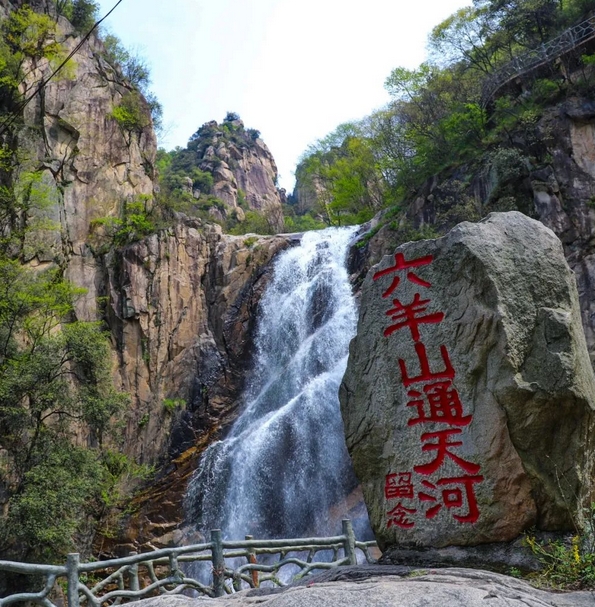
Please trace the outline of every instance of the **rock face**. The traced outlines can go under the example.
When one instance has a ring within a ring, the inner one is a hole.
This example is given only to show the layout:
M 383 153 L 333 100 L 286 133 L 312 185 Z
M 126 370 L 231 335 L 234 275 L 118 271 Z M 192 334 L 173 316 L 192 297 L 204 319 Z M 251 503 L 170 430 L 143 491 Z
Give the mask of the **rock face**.
M 37 189 L 43 192 L 48 202 L 37 209 L 33 204 L 26 219 L 29 225 L 37 223 L 39 228 L 28 232 L 21 254 L 25 261 L 37 266 L 57 263 L 64 268 L 67 279 L 88 290 L 87 295 L 78 301 L 76 311 L 80 320 L 95 320 L 97 316 L 96 298 L 101 277 L 101 271 L 87 243 L 93 220 L 121 216 L 123 205 L 142 196 L 148 199 L 152 197 L 156 143 L 148 103 L 139 95 L 139 111 L 143 116 L 143 127 L 133 131 L 124 130 L 111 113 L 133 89 L 120 72 L 106 61 L 103 44 L 92 35 L 77 52 L 76 57 L 62 73 L 50 80 L 25 108 L 23 119 L 24 123 L 18 138 L 19 157 L 24 159 L 15 174 L 16 189 L 27 183 L 28 176 L 35 172 Z M 22 87 L 24 93 L 35 89 L 43 78 L 47 78 L 53 68 L 44 61 L 37 64 L 32 63 L 24 70 L 27 75 Z M 56 39 L 63 47 L 65 53 L 69 52 L 81 41 L 66 18 L 56 16 L 58 26 Z M 31 5 L 37 10 L 55 15 L 55 3 L 39 0 Z M 0 0 L 0 12 L 5 16 L 23 3 Z
M 51 79 L 26 107 L 16 145 L 22 162 L 13 175 L 19 189 L 35 173 L 35 190 L 43 191 L 47 204 L 31 206 L 26 222 L 39 228 L 29 231 L 19 256 L 33 267 L 59 266 L 70 281 L 87 292 L 76 301 L 76 317 L 86 321 L 106 320 L 113 338 L 114 379 L 117 387 L 131 395 L 121 439 L 126 453 L 140 463 L 163 466 L 152 491 L 138 498 L 138 518 L 115 541 L 138 543 L 164 536 L 167 544 L 184 514 L 181 504 L 185 481 L 199 452 L 232 421 L 245 370 L 250 363 L 251 339 L 258 302 L 268 276 L 268 264 L 277 252 L 291 243 L 287 238 L 252 239 L 222 235 L 220 228 L 179 215 L 176 224 L 129 246 L 101 255 L 101 221 L 121 218 L 125 204 L 141 200 L 151 209 L 155 177 L 156 140 L 148 104 L 107 59 L 102 42 L 92 35 L 61 75 Z M 228 200 L 242 212 L 237 199 L 241 189 L 248 208 L 265 209 L 281 214 L 281 197 L 274 184 L 277 166 L 261 139 L 247 137 L 252 144 L 245 146 L 211 138 L 203 161 L 213 163 L 215 188 L 223 193 L 227 183 L 233 196 Z M 57 19 L 56 41 L 69 53 L 81 40 L 68 20 L 58 16 L 53 0 L 35 0 L 28 5 Z M 137 96 L 141 124 L 129 131 L 114 117 L 114 110 L 131 94 Z M 26 66 L 22 93 L 30 93 L 52 69 L 44 60 Z M 19 1 L 0 0 L 0 18 L 25 4 Z M 79 440 L 88 441 L 84 428 L 79 430 Z M 100 536 L 97 544 L 110 549 Z M 6 499 L 0 494 L 0 509 Z M 110 527 L 109 534 L 121 532 Z
M 224 203 L 224 208 L 211 207 L 210 213 L 218 219 L 225 219 L 235 214 L 240 221 L 244 219 L 244 210 L 253 210 L 262 213 L 275 231 L 282 232 L 284 224 L 282 206 L 285 195 L 283 190 L 279 190 L 276 185 L 278 174 L 276 165 L 271 153 L 256 131 L 244 128 L 243 122 L 239 119 L 227 120 L 220 124 L 215 121 L 208 122 L 200 128 L 190 141 L 186 153 L 186 158 L 196 167 L 211 174 L 213 179 L 213 184 L 209 193 Z M 193 195 L 200 202 L 202 194 L 200 189 L 192 189 Z
M 340 607 L 365 605 L 369 607 L 484 607 L 488 605 L 492 607 L 590 607 L 595 599 L 594 592 L 555 593 L 537 589 L 524 582 L 511 577 L 483 571 L 474 571 L 466 569 L 418 570 L 405 567 L 364 567 L 340 568 L 314 576 L 309 576 L 298 583 L 278 590 L 264 589 L 245 591 L 219 599 L 192 599 L 180 596 L 161 597 L 140 601 L 138 607 L 190 607 L 194 606 L 215 607 L 246 607 L 256 605 L 268 607 Z
M 351 344 L 349 362 L 340 393 L 347 443 L 363 492 L 375 534 L 382 548 L 396 544 L 426 546 L 468 545 L 511 540 L 532 525 L 544 530 L 572 529 L 593 496 L 593 459 L 595 455 L 595 381 L 586 349 L 574 277 L 565 260 L 560 242 L 549 229 L 517 212 L 493 214 L 478 224 L 462 223 L 441 239 L 407 243 L 369 272 L 364 282 L 357 336 Z
M 154 545 L 168 545 L 177 540 L 184 515 L 183 499 L 187 479 L 194 469 L 197 458 L 210 441 L 216 440 L 237 415 L 237 405 L 245 374 L 251 363 L 252 341 L 260 298 L 270 276 L 271 259 L 292 242 L 286 237 L 251 238 L 223 235 L 219 226 L 203 225 L 199 220 L 187 220 L 109 255 L 105 261 L 105 281 L 109 303 L 106 314 L 112 332 L 117 358 L 117 385 L 132 396 L 125 431 L 127 453 L 140 462 L 163 464 L 162 470 L 149 489 L 135 500 L 133 516 L 126 515 L 111 527 L 108 534 L 98 537 L 95 546 L 97 552 L 121 555 L 150 541 Z
M 513 134 L 514 147 L 501 149 L 490 159 L 475 159 L 473 166 L 459 167 L 456 171 L 429 179 L 407 206 L 407 210 L 400 219 L 400 230 L 396 231 L 387 225 L 371 238 L 366 249 L 358 253 L 368 261 L 360 260 L 359 268 L 365 270 L 380 260 L 383 255 L 390 254 L 398 244 L 423 236 L 422 229 L 431 226 L 443 232 L 463 220 L 475 221 L 493 211 L 518 210 L 538 220 L 551 229 L 562 241 L 568 264 L 576 275 L 583 326 L 592 363 L 595 367 L 595 265 L 595 207 L 593 203 L 595 184 L 595 107 L 592 100 L 577 97 L 545 109 L 529 139 L 524 132 Z
M 256 318 L 256 308 L 268 276 L 268 264 L 277 252 L 289 245 L 289 239 L 272 237 L 249 240 L 245 237 L 223 235 L 219 226 L 202 226 L 199 221 L 190 220 L 160 232 L 109 256 L 106 264 L 110 303 L 108 313 L 119 359 L 118 366 L 121 388 L 135 397 L 134 414 L 128 418 L 129 436 L 143 437 L 131 444 L 131 452 L 142 461 L 154 461 L 168 439 L 162 430 L 164 425 L 171 425 L 174 436 L 169 438 L 171 455 L 176 456 L 192 445 L 198 433 L 215 424 L 223 425 L 226 416 L 233 407 L 236 394 L 249 361 L 250 337 Z M 177 405 L 163 406 L 164 399 L 178 400 Z

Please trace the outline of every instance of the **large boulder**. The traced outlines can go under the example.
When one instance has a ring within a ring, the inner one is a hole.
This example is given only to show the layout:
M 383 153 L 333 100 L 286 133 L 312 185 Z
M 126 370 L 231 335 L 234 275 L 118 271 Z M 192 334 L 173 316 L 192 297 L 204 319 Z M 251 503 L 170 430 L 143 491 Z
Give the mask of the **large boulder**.
M 394 545 L 428 546 L 469 545 L 512 540 L 531 525 L 543 530 L 567 530 L 581 523 L 582 508 L 593 499 L 593 458 L 595 451 L 595 384 L 581 323 L 575 279 L 565 260 L 561 244 L 552 231 L 519 212 L 493 214 L 479 224 L 462 223 L 441 239 L 406 243 L 370 270 L 363 284 L 359 322 L 340 393 L 347 444 L 362 486 L 373 529 L 382 548 Z

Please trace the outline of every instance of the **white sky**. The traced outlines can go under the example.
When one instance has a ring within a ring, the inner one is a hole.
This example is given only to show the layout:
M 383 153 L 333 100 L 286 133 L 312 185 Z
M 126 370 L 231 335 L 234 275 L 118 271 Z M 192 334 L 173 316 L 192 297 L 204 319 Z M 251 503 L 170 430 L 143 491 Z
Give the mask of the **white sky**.
M 139 51 L 151 67 L 153 89 L 164 108 L 165 135 L 159 145 L 167 149 L 186 145 L 189 138 L 202 124 L 210 120 L 221 121 L 228 111 L 238 112 L 247 127 L 260 130 L 278 165 L 281 186 L 292 190 L 297 159 L 309 144 L 322 137 L 345 121 L 360 119 L 389 100 L 382 84 L 396 66 L 414 68 L 425 59 L 427 37 L 432 28 L 460 7 L 471 4 L 471 0 L 246 0 L 125 0 L 104 24 L 129 48 Z M 102 17 L 117 0 L 99 0 Z

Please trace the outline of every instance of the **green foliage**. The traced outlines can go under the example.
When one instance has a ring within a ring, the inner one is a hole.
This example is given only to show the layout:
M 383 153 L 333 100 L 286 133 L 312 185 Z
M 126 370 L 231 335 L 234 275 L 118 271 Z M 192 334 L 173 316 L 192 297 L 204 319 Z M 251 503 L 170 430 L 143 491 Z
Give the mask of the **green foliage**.
M 575 59 L 565 57 L 536 74 L 522 75 L 523 92 L 509 88 L 510 96 L 496 99 L 489 118 L 482 104 L 481 94 L 485 78 L 525 50 L 537 48 L 595 9 L 595 0 L 474 0 L 473 5 L 459 10 L 435 27 L 429 39 L 430 59 L 415 69 L 396 67 L 384 83 L 392 99 L 387 106 L 359 122 L 342 125 L 306 151 L 296 172 L 301 187 L 309 191 L 319 204 L 317 210 L 330 225 L 355 220 L 358 211 L 367 207 L 375 210 L 411 197 L 427 180 L 436 175 L 452 173 L 453 169 L 489 158 L 492 151 L 498 148 L 517 148 L 527 160 L 537 165 L 546 161 L 543 140 L 539 125 L 545 107 L 577 92 L 592 96 L 594 76 L 589 68 L 595 61 L 588 54 L 582 57 L 583 77 L 578 76 Z M 476 217 L 479 212 L 470 203 L 449 209 L 453 220 L 456 215 Z M 506 191 L 499 201 L 509 203 L 514 195 Z M 372 191 L 372 205 L 361 194 Z M 523 208 L 524 201 L 517 201 L 517 208 Z
M 114 107 L 109 116 L 115 120 L 123 130 L 130 132 L 135 132 L 140 134 L 143 130 L 151 125 L 150 109 L 145 103 L 138 91 L 130 91 L 125 94 L 118 105 Z
M 23 478 L 23 489 L 11 500 L 7 531 L 15 540 L 35 549 L 36 556 L 44 560 L 53 560 L 73 549 L 73 539 L 81 529 L 81 514 L 88 510 L 89 500 L 100 500 L 99 490 L 103 470 L 96 453 L 90 450 L 74 446 L 68 443 L 54 443 L 47 451 L 44 459 L 26 473 Z
M 8 481 L 9 500 L 8 509 L 0 526 L 0 542 L 5 546 L 19 546 L 19 557 L 56 558 L 73 548 L 77 533 L 82 532 L 86 524 L 100 515 L 104 504 L 102 495 L 114 482 L 105 470 L 103 445 L 106 436 L 115 430 L 114 423 L 128 401 L 127 396 L 116 391 L 112 384 L 108 341 L 97 323 L 72 322 L 73 300 L 84 292 L 62 279 L 57 271 L 34 273 L 15 261 L 0 260 L 0 446 L 5 455 L 0 471 Z M 92 447 L 75 446 L 76 428 L 86 428 Z
M 120 105 L 121 111 L 115 108 L 112 114 L 121 125 L 126 124 L 125 129 L 132 131 L 145 128 L 148 124 L 146 113 L 147 108 L 154 128 L 159 135 L 162 128 L 163 108 L 154 93 L 149 90 L 151 80 L 149 67 L 145 59 L 139 55 L 125 48 L 116 36 L 109 34 L 103 38 L 104 50 L 104 58 L 111 64 L 120 68 L 124 76 L 137 90 L 125 95 Z M 143 96 L 146 104 L 141 102 L 139 91 Z
M 124 47 L 119 39 L 112 34 L 108 34 L 103 38 L 104 52 L 104 56 L 107 61 L 113 65 L 117 65 L 121 68 L 122 72 L 132 85 L 144 92 L 150 83 L 150 70 L 144 59 L 133 53 Z
M 535 579 L 539 583 L 561 589 L 595 589 L 595 554 L 592 537 L 588 535 L 575 535 L 568 541 L 557 540 L 546 542 L 539 542 L 531 535 L 526 536 L 525 541 L 544 568 Z M 595 514 L 595 504 L 591 511 Z
M 98 16 L 99 4 L 92 0 L 56 0 L 56 6 L 58 13 L 69 19 L 77 32 L 82 34 L 90 30 L 93 26 Z
M 54 20 L 48 15 L 33 11 L 27 4 L 10 12 L 9 16 L 0 23 L 0 113 L 14 111 L 21 97 L 20 86 L 25 79 L 24 66 L 27 60 L 31 60 L 34 65 L 46 60 L 53 67 L 63 60 L 65 56 L 64 47 L 56 40 L 57 26 Z
M 434 239 L 440 236 L 439 232 L 437 232 L 435 228 L 427 224 L 425 224 L 416 229 L 411 227 L 407 227 L 402 234 L 403 241 L 417 241 L 421 240 Z
M 164 399 L 163 404 L 164 410 L 168 413 L 172 413 L 179 409 L 183 409 L 186 405 L 186 400 L 177 398 L 175 399 Z
M 340 126 L 336 131 L 309 148 L 308 153 L 302 160 L 296 173 L 303 187 L 307 188 L 317 196 L 317 212 L 324 218 L 328 225 L 346 225 L 364 222 L 369 219 L 384 205 L 385 197 L 384 185 L 374 148 L 370 139 L 363 132 L 361 125 L 349 124 Z
M 272 223 L 265 215 L 251 210 L 243 190 L 238 187 L 237 200 L 238 206 L 246 212 L 247 221 L 239 221 L 235 212 L 228 207 L 222 200 L 213 195 L 214 173 L 221 165 L 223 161 L 212 150 L 222 143 L 243 150 L 253 147 L 260 133 L 253 129 L 246 129 L 236 113 L 228 112 L 221 125 L 214 121 L 203 124 L 190 138 L 186 148 L 179 147 L 168 152 L 164 150 L 159 150 L 157 161 L 160 190 L 159 203 L 162 207 L 174 212 L 180 212 L 212 222 L 217 222 L 234 234 L 243 234 L 251 231 L 267 234 L 273 230 Z M 233 157 L 226 160 L 232 166 L 237 160 Z
M 257 211 L 247 211 L 245 214 L 245 219 L 229 229 L 228 232 L 234 235 L 242 235 L 250 233 L 254 233 L 262 235 L 270 235 L 275 233 L 274 226 L 266 215 Z
M 317 219 L 307 212 L 303 215 L 287 216 L 284 217 L 284 231 L 290 233 L 306 232 L 307 231 L 323 229 L 327 227 L 325 223 Z
M 51 60 L 59 58 L 63 52 L 63 48 L 56 40 L 56 23 L 47 15 L 35 12 L 27 4 L 22 7 L 11 12 L 9 16 L 2 24 L 2 35 L 10 50 L 16 57 L 35 59 L 47 59 Z
M 125 202 L 123 206 L 122 218 L 106 217 L 94 219 L 91 223 L 91 242 L 97 253 L 105 253 L 111 245 L 123 246 L 139 240 L 157 231 L 158 227 L 158 222 L 155 210 L 151 208 L 152 202 L 152 196 L 140 195 L 133 200 Z M 100 230 L 100 236 L 96 235 Z

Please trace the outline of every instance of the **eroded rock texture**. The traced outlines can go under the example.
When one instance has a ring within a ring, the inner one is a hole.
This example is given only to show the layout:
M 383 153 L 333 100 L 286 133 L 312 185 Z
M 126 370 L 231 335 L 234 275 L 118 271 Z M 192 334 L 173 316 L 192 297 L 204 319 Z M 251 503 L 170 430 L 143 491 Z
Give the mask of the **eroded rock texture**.
M 94 220 L 121 216 L 123 205 L 143 197 L 148 201 L 153 193 L 154 165 L 156 150 L 156 140 L 152 125 L 149 106 L 142 96 L 138 96 L 139 128 L 124 130 L 111 113 L 133 89 L 120 72 L 106 61 L 103 45 L 95 36 L 90 36 L 64 70 L 50 80 L 25 108 L 23 119 L 24 127 L 19 131 L 18 144 L 20 164 L 15 174 L 16 189 L 23 188 L 32 173 L 36 175 L 36 188 L 44 199 L 43 204 L 32 204 L 24 221 L 35 228 L 28 232 L 21 253 L 22 258 L 36 267 L 57 263 L 64 268 L 66 277 L 87 290 L 87 295 L 78 301 L 76 311 L 81 320 L 95 320 L 97 316 L 96 298 L 101 281 L 101 271 L 88 243 Z M 30 61 L 23 71 L 27 74 L 22 87 L 23 94 L 28 95 L 39 86 L 39 82 L 50 75 L 53 69 L 44 59 L 36 63 Z M 56 17 L 58 26 L 56 38 L 68 54 L 80 41 L 70 23 L 62 17 Z M 33 3 L 34 9 L 55 15 L 55 3 L 40 0 Z M 5 14 L 24 3 L 2 0 L 0 8 Z
M 282 232 L 284 225 L 282 205 L 285 200 L 285 192 L 276 187 L 278 175 L 277 166 L 271 153 L 257 132 L 245 130 L 243 122 L 239 118 L 219 124 L 214 120 L 202 126 L 188 145 L 189 154 L 194 154 L 193 163 L 202 170 L 209 172 L 213 178 L 211 193 L 224 203 L 224 208 L 212 207 L 209 212 L 217 219 L 221 220 L 231 217 L 233 213 L 240 221 L 244 219 L 246 210 L 254 210 L 262 213 L 274 231 Z M 200 190 L 193 190 L 194 196 L 201 200 Z
M 339 568 L 314 576 L 308 576 L 300 582 L 280 589 L 257 589 L 240 592 L 228 597 L 217 599 L 192 599 L 180 596 L 161 597 L 141 601 L 138 607 L 190 607 L 197 605 L 208 607 L 246 607 L 256 605 L 268 607 L 339 607 L 361 605 L 372 607 L 484 607 L 488 605 L 492 607 L 587 607 L 593 604 L 595 597 L 593 592 L 554 593 L 534 588 L 524 581 L 485 571 L 473 571 L 468 569 L 416 570 L 406 567 L 363 567 Z
M 383 548 L 394 544 L 437 546 L 464 545 L 511 540 L 532 525 L 545 530 L 571 529 L 593 496 L 593 457 L 595 453 L 595 383 L 582 330 L 575 279 L 565 260 L 560 241 L 549 229 L 517 212 L 493 214 L 478 224 L 462 223 L 441 239 L 407 243 L 372 269 L 364 280 L 357 336 L 351 344 L 349 362 L 340 393 L 347 443 L 363 492 L 375 534 Z
M 133 402 L 126 420 L 127 451 L 139 462 L 163 464 L 163 468 L 152 486 L 136 500 L 135 515 L 118 521 L 118 551 L 135 548 L 150 540 L 159 546 L 179 540 L 177 531 L 184 518 L 183 497 L 189 475 L 193 472 L 197 456 L 235 419 L 244 376 L 251 363 L 252 341 L 259 301 L 272 269 L 270 262 L 277 253 L 292 243 L 288 237 L 251 238 L 223 235 L 219 226 L 203 226 L 197 219 L 188 221 L 162 231 L 107 257 L 106 266 L 109 301 L 107 315 L 114 339 L 118 361 L 117 376 L 120 388 L 132 395 Z M 95 546 L 102 552 L 111 550 L 113 542 L 100 537 Z
M 531 140 L 526 140 L 527 134 L 515 133 L 511 147 L 498 150 L 494 156 L 479 159 L 471 166 L 462 166 L 451 172 L 429 179 L 410 202 L 400 218 L 379 230 L 363 249 L 354 252 L 352 271 L 362 277 L 370 266 L 377 263 L 383 255 L 390 254 L 400 244 L 423 235 L 420 231 L 429 226 L 442 232 L 463 220 L 474 221 L 492 211 L 516 209 L 540 221 L 555 232 L 562 242 L 567 260 L 576 277 L 583 324 L 592 363 L 595 364 L 595 252 L 593 235 L 595 228 L 595 207 L 593 203 L 595 187 L 595 105 L 590 99 L 574 98 L 546 109 L 537 123 Z

